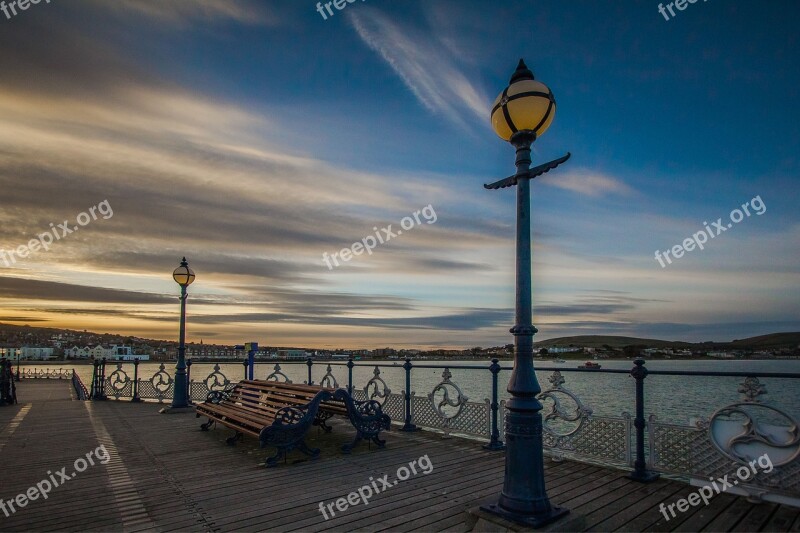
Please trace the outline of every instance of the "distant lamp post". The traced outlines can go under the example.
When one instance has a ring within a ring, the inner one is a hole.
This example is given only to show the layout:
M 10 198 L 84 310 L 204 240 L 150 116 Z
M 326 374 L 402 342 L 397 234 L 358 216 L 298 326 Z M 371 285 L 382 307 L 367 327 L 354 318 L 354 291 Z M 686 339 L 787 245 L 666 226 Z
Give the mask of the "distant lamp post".
M 510 331 L 514 337 L 514 366 L 507 389 L 512 398 L 505 404 L 508 411 L 505 427 L 506 455 L 504 486 L 497 503 L 483 506 L 483 510 L 501 517 L 536 528 L 541 527 L 568 513 L 567 509 L 552 506 L 547 496 L 544 478 L 542 405 L 536 397 L 542 392 L 533 367 L 533 336 L 538 330 L 532 325 L 530 207 L 530 180 L 555 168 L 569 158 L 571 154 L 531 169 L 531 145 L 552 123 L 556 108 L 554 96 L 547 86 L 537 80 L 521 59 L 507 88 L 499 95 L 492 108 L 491 119 L 494 130 L 502 139 L 511 143 L 516 149 L 516 174 L 484 187 L 492 190 L 513 186 L 517 187 L 516 296 L 516 321 Z
M 183 408 L 188 407 L 188 389 L 185 353 L 185 326 L 187 287 L 194 282 L 196 275 L 189 266 L 185 256 L 181 262 L 179 267 L 173 272 L 173 279 L 181 286 L 181 296 L 180 337 L 178 351 L 178 358 L 175 375 L 172 408 Z
M 17 355 L 17 361 L 16 378 L 16 382 L 20 382 L 20 350 L 18 349 L 16 353 Z

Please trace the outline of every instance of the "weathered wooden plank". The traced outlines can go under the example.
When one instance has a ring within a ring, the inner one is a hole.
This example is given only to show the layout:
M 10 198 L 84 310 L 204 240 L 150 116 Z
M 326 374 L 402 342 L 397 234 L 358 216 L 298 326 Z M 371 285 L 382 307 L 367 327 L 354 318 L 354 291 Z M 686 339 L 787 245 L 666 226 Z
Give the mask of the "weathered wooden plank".
M 737 501 L 736 497 L 726 493 L 722 493 L 712 498 L 708 506 L 703 506 L 680 523 L 673 531 L 680 531 L 689 532 L 705 530 L 713 521 L 731 505 Z M 670 499 L 666 504 L 674 503 L 677 499 Z M 668 516 L 671 516 L 668 511 Z
M 760 531 L 768 522 L 779 506 L 774 503 L 765 502 L 760 504 L 752 505 L 749 511 L 744 517 L 731 531 L 743 532 Z
M 780 506 L 772 516 L 763 529 L 765 531 L 770 531 L 783 532 L 790 531 L 793 523 L 796 519 L 800 518 L 800 509 L 786 506 Z
M 651 506 L 646 504 L 647 497 L 654 494 L 658 494 L 660 490 L 670 486 L 670 483 L 664 480 L 658 480 L 652 483 L 642 484 L 636 483 L 629 486 L 632 490 L 623 496 L 614 501 L 612 501 L 593 511 L 583 510 L 586 528 L 603 530 L 604 527 L 610 527 L 610 525 L 601 527 L 600 524 L 611 518 L 620 516 L 624 517 L 636 514 L 641 513 L 642 508 L 648 508 Z

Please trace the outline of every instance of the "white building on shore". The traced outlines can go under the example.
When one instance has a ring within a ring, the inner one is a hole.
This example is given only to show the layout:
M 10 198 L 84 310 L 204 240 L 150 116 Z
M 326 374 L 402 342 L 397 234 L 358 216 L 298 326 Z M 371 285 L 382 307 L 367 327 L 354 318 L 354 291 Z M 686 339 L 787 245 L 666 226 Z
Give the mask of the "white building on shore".
M 92 347 L 86 346 L 82 348 L 77 346 L 65 350 L 65 354 L 68 358 L 79 359 L 88 359 L 92 358 L 99 359 L 104 358 L 112 360 L 117 360 L 130 361 L 136 358 L 145 361 L 150 359 L 150 355 L 134 355 L 132 347 L 123 345 L 116 345 L 108 346 L 99 345 Z

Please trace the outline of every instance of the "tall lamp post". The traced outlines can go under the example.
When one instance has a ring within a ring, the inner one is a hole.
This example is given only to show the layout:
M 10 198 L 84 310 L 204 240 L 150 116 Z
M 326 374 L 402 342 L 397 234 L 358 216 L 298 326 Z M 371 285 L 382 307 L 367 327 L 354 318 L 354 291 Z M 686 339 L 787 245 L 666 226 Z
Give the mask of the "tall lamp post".
M 533 367 L 533 337 L 537 330 L 532 324 L 530 206 L 530 180 L 555 168 L 569 158 L 571 154 L 531 169 L 531 145 L 552 123 L 556 106 L 553 94 L 543 83 L 537 81 L 521 59 L 508 87 L 496 98 L 491 115 L 492 125 L 496 133 L 516 149 L 516 174 L 484 187 L 493 190 L 513 186 L 517 186 L 516 293 L 516 323 L 510 330 L 514 337 L 514 366 L 507 389 L 512 398 L 505 404 L 508 411 L 505 427 L 506 453 L 504 485 L 497 503 L 483 506 L 483 510 L 500 517 L 536 528 L 543 526 L 570 512 L 566 509 L 551 505 L 546 492 L 544 476 L 541 403 L 536 397 L 542 392 Z
M 190 284 L 194 282 L 196 276 L 188 264 L 185 256 L 181 262 L 179 267 L 173 272 L 173 279 L 181 286 L 181 296 L 180 337 L 178 351 L 178 359 L 176 367 L 174 385 L 174 392 L 172 408 L 184 408 L 188 407 L 188 389 L 185 354 L 185 320 L 186 310 L 187 288 Z

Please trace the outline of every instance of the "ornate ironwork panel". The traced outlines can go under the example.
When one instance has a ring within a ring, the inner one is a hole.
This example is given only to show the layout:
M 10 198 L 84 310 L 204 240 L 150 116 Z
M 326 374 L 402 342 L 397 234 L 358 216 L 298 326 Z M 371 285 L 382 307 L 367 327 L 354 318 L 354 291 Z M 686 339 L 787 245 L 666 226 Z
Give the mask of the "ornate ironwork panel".
M 578 396 L 563 386 L 566 381 L 560 371 L 555 371 L 548 380 L 552 386 L 537 397 L 543 404 L 543 443 L 546 453 L 558 459 L 566 457 L 619 466 L 627 466 L 633 464 L 632 451 L 633 426 L 631 417 L 627 412 L 618 417 L 595 416 L 590 408 L 584 405 Z M 505 425 L 507 413 L 506 402 L 501 400 L 500 409 L 500 418 Z
M 373 377 L 368 381 L 363 390 L 364 394 L 363 400 L 373 400 L 377 401 L 383 405 L 391 394 L 391 390 L 386 383 L 380 376 L 380 370 L 378 366 L 375 366 L 373 373 Z M 393 420 L 395 420 L 394 416 L 390 414 Z
M 290 378 L 286 374 L 282 372 L 280 364 L 276 364 L 272 373 L 269 374 L 266 378 L 267 381 L 285 382 L 291 384 L 292 382 Z
M 116 368 L 106 379 L 105 388 L 105 395 L 112 396 L 116 399 L 123 397 L 132 397 L 133 393 L 132 381 L 123 368 L 121 363 L 117 363 Z
M 332 372 L 332 368 L 330 364 L 327 365 L 326 373 L 320 381 L 320 386 L 328 388 L 339 388 L 339 385 L 335 377 Z
M 736 488 L 730 491 L 743 493 L 753 500 L 774 500 L 776 495 L 800 503 L 800 436 L 797 431 L 800 426 L 796 418 L 775 407 L 761 403 L 761 396 L 766 394 L 766 387 L 755 377 L 747 377 L 737 391 L 743 394 L 742 400 L 719 409 L 706 419 L 695 420 L 693 425 L 686 426 L 659 422 L 654 415 L 649 418 L 648 433 L 650 450 L 649 465 L 652 469 L 686 476 L 698 483 L 708 483 L 710 479 L 730 478 L 737 481 Z
M 578 433 L 589 420 L 593 410 L 583 405 L 580 399 L 568 389 L 563 387 L 565 380 L 560 371 L 556 370 L 548 380 L 552 386 L 538 395 L 538 399 L 542 403 L 543 431 L 553 442 L 553 447 L 559 447 L 558 443 L 566 443 L 570 437 Z
M 483 436 L 490 435 L 490 408 L 488 398 L 484 403 L 470 402 L 459 386 L 451 380 L 452 376 L 449 368 L 445 368 L 442 374 L 442 379 L 426 397 L 418 396 L 412 392 L 411 399 L 411 405 L 413 421 L 417 426 L 434 428 L 442 430 L 446 439 L 453 432 Z
M 171 400 L 173 395 L 174 379 L 165 369 L 165 365 L 161 363 L 158 371 L 148 380 L 139 380 L 139 396 L 143 399 L 154 399 L 161 403 L 165 400 Z
M 451 417 L 443 416 L 432 399 L 432 395 L 421 397 L 412 393 L 411 400 L 413 421 L 417 426 L 433 428 L 442 430 L 447 437 L 451 432 L 468 434 L 486 437 L 490 436 L 490 402 L 487 398 L 483 403 L 464 401 L 455 415 Z

